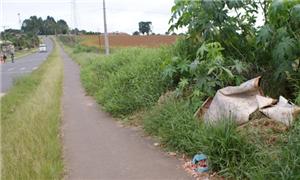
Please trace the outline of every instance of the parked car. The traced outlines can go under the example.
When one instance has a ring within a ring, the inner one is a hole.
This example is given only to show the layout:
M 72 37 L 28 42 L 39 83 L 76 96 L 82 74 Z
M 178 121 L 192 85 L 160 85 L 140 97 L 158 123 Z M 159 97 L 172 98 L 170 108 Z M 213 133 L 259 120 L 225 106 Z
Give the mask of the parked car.
M 47 52 L 47 49 L 46 44 L 40 44 L 39 47 L 39 52 Z

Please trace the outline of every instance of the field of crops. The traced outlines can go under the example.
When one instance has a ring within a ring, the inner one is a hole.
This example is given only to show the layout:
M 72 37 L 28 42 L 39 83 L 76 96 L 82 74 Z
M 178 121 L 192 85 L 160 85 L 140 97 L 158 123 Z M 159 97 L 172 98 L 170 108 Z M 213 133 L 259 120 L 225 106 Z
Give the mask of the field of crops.
M 179 36 L 173 35 L 158 35 L 140 36 L 120 35 L 110 35 L 109 38 L 109 42 L 110 46 L 115 47 L 158 47 L 162 45 L 171 44 L 175 43 L 175 42 L 178 37 Z M 99 45 L 104 48 L 104 37 L 102 34 L 101 36 L 95 35 L 82 35 L 81 37 L 80 35 L 82 45 L 91 46 L 95 46 L 99 47 Z

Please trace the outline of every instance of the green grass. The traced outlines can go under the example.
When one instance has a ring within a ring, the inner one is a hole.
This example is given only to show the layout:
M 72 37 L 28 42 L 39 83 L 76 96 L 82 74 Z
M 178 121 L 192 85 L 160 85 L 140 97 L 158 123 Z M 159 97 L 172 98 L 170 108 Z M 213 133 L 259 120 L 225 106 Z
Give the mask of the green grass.
M 214 126 L 204 125 L 201 121 L 197 120 L 193 117 L 193 112 L 186 101 L 182 100 L 170 99 L 162 105 L 155 106 L 144 118 L 144 129 L 150 134 L 159 137 L 164 145 L 169 149 L 192 156 L 199 152 L 206 154 L 209 158 L 210 169 L 218 173 L 223 176 L 229 177 L 233 177 L 238 179 L 249 178 L 249 174 L 257 169 L 265 165 L 261 162 L 265 156 L 263 153 L 259 152 L 259 148 L 254 145 L 243 136 L 237 132 L 236 125 L 229 120 L 225 120 Z
M 297 94 L 298 94 L 295 101 L 296 101 L 296 102 L 300 107 L 300 89 Z
M 37 48 L 33 48 L 33 49 L 24 50 L 16 51 L 15 56 L 15 58 L 16 60 L 25 56 L 38 52 L 38 49 Z
M 134 111 L 154 105 L 162 93 L 165 91 L 167 83 L 161 78 L 161 74 L 160 63 L 161 65 L 160 51 L 155 49 L 129 49 L 119 53 L 129 56 L 128 58 L 122 60 L 123 55 L 119 55 L 111 58 L 115 59 L 116 63 L 108 64 L 105 69 L 102 69 L 100 64 L 99 72 L 101 72 L 100 77 L 107 78 L 101 90 L 97 91 L 96 96 L 97 100 L 102 103 L 105 109 L 115 115 L 127 115 L 133 113 Z M 111 73 L 105 74 L 102 71 Z M 107 62 L 110 62 L 108 58 Z
M 61 104 L 60 100 L 62 92 L 63 65 L 59 55 L 57 46 L 54 51 L 42 65 L 42 66 L 31 74 L 18 80 L 15 85 L 1 100 L 1 146 L 2 162 L 1 175 L 2 179 L 62 179 L 63 165 L 60 140 L 59 134 L 61 115 Z
M 193 114 L 194 112 L 187 100 L 170 98 L 163 104 L 157 105 L 150 109 L 143 118 L 143 123 L 145 131 L 151 135 L 158 136 L 167 149 L 192 156 L 200 151 L 209 157 L 210 170 L 217 172 L 222 176 L 238 179 L 299 179 L 300 177 L 300 150 L 300 117 L 295 122 L 288 132 L 281 134 L 283 141 L 279 141 L 271 145 L 265 145 L 259 134 L 251 133 L 252 129 L 249 129 L 250 133 L 244 132 L 242 134 L 235 124 L 231 121 L 226 119 L 214 126 L 204 124 L 199 120 L 194 119 Z M 243 131 L 247 131 L 245 128 Z

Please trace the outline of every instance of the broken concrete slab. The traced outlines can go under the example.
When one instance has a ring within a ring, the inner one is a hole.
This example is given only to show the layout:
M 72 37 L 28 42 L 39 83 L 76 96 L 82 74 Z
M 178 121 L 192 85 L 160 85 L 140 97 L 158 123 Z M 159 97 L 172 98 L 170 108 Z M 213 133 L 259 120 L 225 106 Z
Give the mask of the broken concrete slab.
M 265 97 L 259 85 L 261 77 L 258 77 L 247 81 L 243 83 L 239 86 L 231 86 L 223 88 L 217 91 L 216 95 L 212 98 L 208 98 L 203 104 L 197 111 L 194 115 L 202 119 L 207 123 L 215 123 L 223 119 L 231 119 L 235 121 L 240 125 L 246 123 L 250 120 L 250 115 L 258 111 L 264 114 L 269 118 L 277 121 L 286 125 L 286 126 L 290 126 L 300 113 L 300 108 L 294 104 L 289 102 L 288 100 L 281 96 L 278 101 L 269 97 Z
M 206 123 L 215 122 L 219 121 L 223 119 L 233 119 L 239 124 L 245 123 L 249 121 L 249 116 L 258 109 L 258 103 L 257 105 L 256 95 L 263 95 L 259 85 L 261 76 L 256 78 L 252 79 L 243 83 L 239 86 L 232 86 L 223 88 L 218 90 L 211 103 L 208 109 L 204 114 L 203 118 Z
M 284 97 L 280 96 L 277 104 L 269 106 L 269 107 L 262 108 L 258 109 L 268 117 L 284 124 L 287 126 L 291 126 L 294 119 L 297 118 L 298 114 L 300 114 L 300 107 L 296 106 L 296 105 L 291 103 L 286 99 Z

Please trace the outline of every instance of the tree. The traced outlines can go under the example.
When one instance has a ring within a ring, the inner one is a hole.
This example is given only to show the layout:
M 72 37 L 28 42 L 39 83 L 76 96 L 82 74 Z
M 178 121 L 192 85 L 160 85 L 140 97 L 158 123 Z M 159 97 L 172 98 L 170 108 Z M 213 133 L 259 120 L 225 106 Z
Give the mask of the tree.
M 255 76 L 261 75 L 265 77 L 262 83 L 265 87 L 272 87 L 268 93 L 275 96 L 280 95 L 291 97 L 292 92 L 295 92 L 296 87 L 300 87 L 300 68 L 299 64 L 300 50 L 300 0 L 286 1 L 282 1 L 276 0 L 272 1 L 266 0 L 255 1 L 247 0 L 187 0 L 183 1 L 175 1 L 175 5 L 172 8 L 172 16 L 170 20 L 171 25 L 169 33 L 179 28 L 186 27 L 188 30 L 182 41 L 177 44 L 177 48 L 175 52 L 175 57 L 179 59 L 173 70 L 179 69 L 184 66 L 181 64 L 196 64 L 202 67 L 204 52 L 206 52 L 207 46 L 213 43 L 218 43 L 223 49 L 222 54 L 224 62 L 223 66 L 232 71 L 237 85 L 241 78 L 249 79 Z M 176 81 L 183 77 L 182 73 L 193 83 L 201 85 L 203 77 L 202 73 L 196 78 L 187 71 L 183 73 L 179 71 L 176 75 Z M 209 81 L 217 83 L 219 86 L 212 86 L 215 90 L 228 84 L 219 85 L 223 80 L 210 76 L 215 73 L 220 74 L 216 67 L 210 68 L 209 75 Z M 256 27 L 257 12 L 262 11 L 265 18 L 265 25 L 261 27 Z M 243 72 L 241 71 L 244 67 L 248 67 Z M 184 73 L 193 77 L 187 77 Z M 194 61 L 197 57 L 199 61 Z M 220 71 L 229 71 L 224 69 Z M 239 77 L 235 74 L 243 76 Z M 195 78 L 198 81 L 194 82 Z
M 73 29 L 71 30 L 71 34 L 75 34 L 78 35 L 80 31 L 78 28 Z
M 139 33 L 140 32 L 137 31 L 133 32 L 132 36 L 133 35 L 139 35 Z
M 67 21 L 62 20 L 58 20 L 60 21 L 57 21 L 58 32 L 56 33 L 61 34 L 67 34 L 67 33 L 69 30 L 69 28 L 66 22 Z
M 139 32 L 143 34 L 146 33 L 148 36 L 151 31 L 151 26 L 152 22 L 151 21 L 147 21 L 147 22 L 142 21 L 140 22 L 139 23 Z
M 251 44 L 255 36 L 256 31 L 254 25 L 256 20 L 255 17 L 258 7 L 256 1 L 230 0 L 232 1 L 222 0 L 201 0 L 199 1 L 188 0 L 184 1 L 176 1 L 175 5 L 171 8 L 173 14 L 170 20 L 171 26 L 169 30 L 171 32 L 179 28 L 186 27 L 188 28 L 187 33 L 198 48 L 203 42 L 220 42 L 225 49 L 232 49 L 223 53 L 236 59 L 240 59 L 244 61 L 251 61 L 255 55 L 253 51 L 241 52 L 245 49 L 254 48 L 255 44 Z
M 44 21 L 45 33 L 47 35 L 52 35 L 56 34 L 57 30 L 57 26 L 56 22 L 54 18 L 50 16 L 47 16 L 46 20 Z
M 41 18 L 37 18 L 37 16 L 31 16 L 30 18 L 23 21 L 21 29 L 22 30 L 25 32 L 31 32 L 35 34 L 40 34 L 41 28 L 41 27 L 43 24 L 43 22 Z
M 50 16 L 47 16 L 47 17 L 44 21 L 41 17 L 37 18 L 37 16 L 32 16 L 28 19 L 25 19 L 22 24 L 22 26 L 21 28 L 23 32 L 28 33 L 32 33 L 38 35 L 47 35 L 62 34 L 66 34 L 69 30 L 69 28 L 65 20 L 59 20 L 56 22 L 54 18 Z

